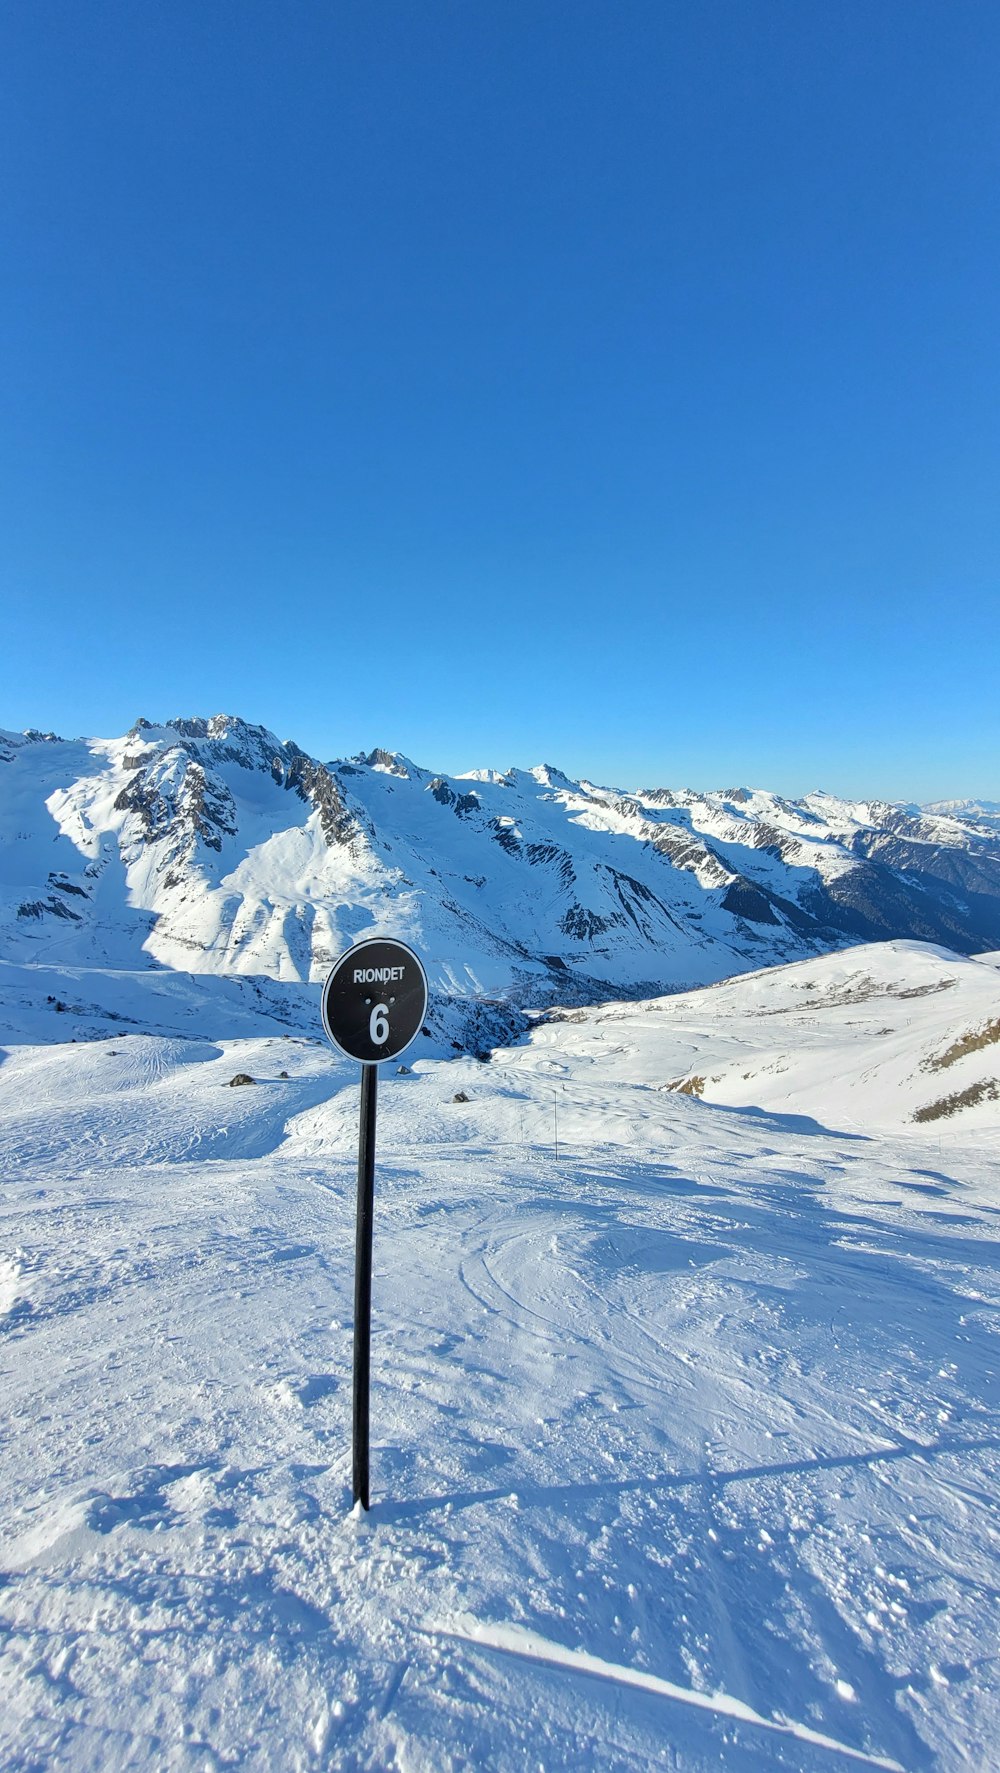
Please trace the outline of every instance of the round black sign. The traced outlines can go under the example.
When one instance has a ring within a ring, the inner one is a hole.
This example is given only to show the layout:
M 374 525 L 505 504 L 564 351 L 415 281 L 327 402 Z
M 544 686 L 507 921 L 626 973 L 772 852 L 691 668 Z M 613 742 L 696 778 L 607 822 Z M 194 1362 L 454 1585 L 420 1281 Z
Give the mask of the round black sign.
M 401 942 L 387 939 L 373 939 L 359 943 L 342 955 L 328 976 L 322 992 L 321 1013 L 324 1030 L 335 1047 L 349 1057 L 367 1064 L 398 1057 L 411 1043 L 424 1024 L 429 993 L 423 966 L 415 953 Z

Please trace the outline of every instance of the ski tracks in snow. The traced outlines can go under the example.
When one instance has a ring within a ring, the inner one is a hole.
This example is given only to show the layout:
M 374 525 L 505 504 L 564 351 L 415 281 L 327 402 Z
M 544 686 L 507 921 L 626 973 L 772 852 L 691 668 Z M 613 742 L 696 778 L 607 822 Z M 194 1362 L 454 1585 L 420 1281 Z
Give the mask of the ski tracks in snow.
M 0 1352 L 7 1395 L 0 1668 L 11 1701 L 0 1728 L 6 1765 L 78 1772 L 93 1765 L 385 1768 L 570 1768 L 821 1773 L 848 1763 L 965 1773 L 1000 1732 L 995 1644 L 1000 1627 L 995 1287 L 981 1228 L 947 1218 L 959 1192 L 907 1197 L 914 1157 L 828 1139 L 803 1137 L 682 1102 L 668 1104 L 673 1147 L 519 1152 L 515 1101 L 508 1148 L 437 1146 L 424 1160 L 381 1147 L 376 1196 L 372 1517 L 348 1514 L 353 1163 L 273 1137 L 276 1096 L 238 1091 L 247 1155 L 238 1163 L 158 1160 L 182 1054 L 168 1048 L 127 1090 L 138 1111 L 118 1128 L 82 1100 L 67 1121 L 57 1104 L 7 1099 L 9 1153 L 20 1125 L 36 1137 L 31 1160 L 7 1165 L 1 1209 Z M 221 1101 L 218 1062 L 187 1067 L 191 1125 Z M 420 1150 L 421 1079 L 395 1110 Z M 119 1142 L 95 1162 L 87 1127 Z M 250 1073 L 276 1069 L 262 1042 Z

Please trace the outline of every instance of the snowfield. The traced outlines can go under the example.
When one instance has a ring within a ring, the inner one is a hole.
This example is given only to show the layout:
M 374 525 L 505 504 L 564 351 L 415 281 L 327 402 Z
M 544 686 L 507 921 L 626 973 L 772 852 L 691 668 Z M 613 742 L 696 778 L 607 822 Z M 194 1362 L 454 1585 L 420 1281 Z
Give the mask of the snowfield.
M 1000 1051 L 998 960 L 900 942 L 811 959 L 679 997 L 558 1012 L 487 1061 L 435 1058 L 428 1043 L 382 1073 L 376 1189 L 371 1515 L 350 1512 L 351 1327 L 358 1071 L 311 1037 L 312 999 L 261 981 L 65 970 L 4 967 L 0 1097 L 0 1354 L 3 1364 L 0 1764 L 12 1770 L 205 1769 L 656 1769 L 832 1773 L 852 1766 L 989 1773 L 1000 1763 L 1000 1437 L 997 1141 Z M 914 1114 L 960 1097 L 930 1120 Z

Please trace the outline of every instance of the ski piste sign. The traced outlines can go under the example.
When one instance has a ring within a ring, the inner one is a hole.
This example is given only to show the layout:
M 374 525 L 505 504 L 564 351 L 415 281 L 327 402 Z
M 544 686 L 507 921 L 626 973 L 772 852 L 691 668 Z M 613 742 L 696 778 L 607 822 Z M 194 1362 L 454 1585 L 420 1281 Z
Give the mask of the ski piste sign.
M 426 976 L 420 960 L 406 945 L 390 939 L 374 939 L 359 943 L 340 957 L 325 982 L 321 1002 L 322 1025 L 331 1043 L 343 1054 L 362 1063 L 361 1081 L 356 1234 L 353 1386 L 353 1441 L 352 1484 L 354 1503 L 367 1511 L 370 1501 L 370 1393 L 372 1262 L 378 1063 L 403 1053 L 424 1025 L 428 996 Z
M 321 1015 L 323 1027 L 332 1044 L 344 1055 L 367 1065 L 397 1057 L 410 1045 L 423 1026 L 427 1012 L 428 990 L 424 969 L 416 954 L 400 941 L 376 938 L 357 944 L 340 957 L 329 974 L 322 992 Z

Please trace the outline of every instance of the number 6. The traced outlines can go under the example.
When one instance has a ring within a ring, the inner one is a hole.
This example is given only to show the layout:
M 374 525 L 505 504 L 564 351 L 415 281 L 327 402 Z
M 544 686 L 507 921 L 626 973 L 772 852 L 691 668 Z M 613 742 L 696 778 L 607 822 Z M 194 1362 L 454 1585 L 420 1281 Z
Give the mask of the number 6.
M 385 1004 L 377 1004 L 372 1011 L 369 1026 L 369 1033 L 372 1044 L 378 1046 L 386 1043 L 389 1035 L 388 1008 Z

